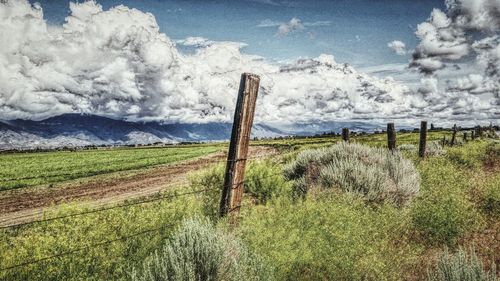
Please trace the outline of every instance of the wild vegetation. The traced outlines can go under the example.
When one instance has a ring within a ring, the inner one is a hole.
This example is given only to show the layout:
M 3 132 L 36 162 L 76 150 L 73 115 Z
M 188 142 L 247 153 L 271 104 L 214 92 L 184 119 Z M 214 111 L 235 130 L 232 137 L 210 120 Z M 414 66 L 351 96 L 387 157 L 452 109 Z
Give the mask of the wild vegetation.
M 482 262 L 481 262 L 472 248 L 468 253 L 463 249 L 459 249 L 457 253 L 453 254 L 449 254 L 447 249 L 445 252 L 439 259 L 435 268 L 428 271 L 428 281 L 439 281 L 443 280 L 448 281 L 459 281 L 463 280 L 474 281 L 493 281 L 498 280 L 496 273 L 496 268 L 494 264 L 491 267 L 489 271 L 485 270 Z
M 286 178 L 294 181 L 295 192 L 303 196 L 311 189 L 317 187 L 321 189 L 330 188 L 339 188 L 346 192 L 353 194 L 362 194 L 369 202 L 378 202 L 387 201 L 401 205 L 405 204 L 418 193 L 420 181 L 419 176 L 413 164 L 396 151 L 390 151 L 380 148 L 373 148 L 357 144 L 340 143 L 327 148 L 302 151 L 293 162 L 284 169 Z
M 481 139 L 466 142 L 459 146 L 437 148 L 442 152 L 429 154 L 426 159 L 419 159 L 415 150 L 401 149 L 395 161 L 381 150 L 351 145 L 375 157 L 368 171 L 391 175 L 387 168 L 387 161 L 403 162 L 414 180 L 420 179 L 418 185 L 407 183 L 401 186 L 412 186 L 410 195 L 403 205 L 397 200 L 368 200 L 364 192 L 352 192 L 334 178 L 335 184 L 330 185 L 330 176 L 317 181 L 323 188 L 296 196 L 295 188 L 304 172 L 297 173 L 298 177 L 290 177 L 290 167 L 296 167 L 308 153 L 322 153 L 345 145 L 332 146 L 338 138 L 327 138 L 253 142 L 256 145 L 271 145 L 281 151 L 280 156 L 265 160 L 251 160 L 247 166 L 244 199 L 238 226 L 230 227 L 225 219 L 219 219 L 217 213 L 224 170 L 222 165 L 192 174 L 189 184 L 169 191 L 168 199 L 95 213 L 0 230 L 0 280 L 169 280 L 165 272 L 197 281 L 200 276 L 210 276 L 209 280 L 333 280 L 498 280 L 498 272 L 492 264 L 500 262 L 500 244 L 497 238 L 500 233 L 499 211 L 500 207 L 500 146 L 497 140 Z M 91 207 L 80 204 L 64 205 L 44 215 L 50 217 L 81 212 Z M 353 137 L 353 142 L 381 148 L 387 143 L 384 135 Z M 418 134 L 405 134 L 398 138 L 398 145 L 417 145 Z M 366 177 L 358 170 L 352 175 L 354 183 L 363 183 L 358 177 Z M 455 279 L 446 276 L 473 276 L 477 279 Z M 443 133 L 432 133 L 429 139 L 440 140 Z M 185 192 L 202 190 L 208 191 L 180 197 Z M 43 258 L 69 252 L 73 253 L 44 260 Z M 365 166 L 364 158 L 351 160 Z M 114 242 L 94 246 L 101 241 Z M 321 149 L 314 152 L 303 152 L 311 149 Z M 9 268 L 24 263 L 28 265 Z

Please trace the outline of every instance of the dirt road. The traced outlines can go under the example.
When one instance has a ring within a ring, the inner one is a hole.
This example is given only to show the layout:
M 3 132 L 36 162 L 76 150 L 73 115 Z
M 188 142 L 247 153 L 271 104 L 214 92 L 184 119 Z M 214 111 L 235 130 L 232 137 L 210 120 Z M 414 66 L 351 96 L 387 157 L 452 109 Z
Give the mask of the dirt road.
M 93 206 L 101 207 L 130 199 L 149 196 L 174 186 L 179 186 L 188 182 L 188 175 L 192 172 L 203 169 L 220 162 L 224 162 L 226 156 L 222 153 L 215 153 L 197 159 L 184 161 L 172 164 L 134 171 L 119 172 L 73 181 L 55 186 L 48 185 L 35 188 L 26 188 L 0 193 L 0 226 L 6 226 L 31 221 L 41 216 L 46 209 L 55 207 L 59 204 L 78 201 L 90 201 Z M 264 157 L 274 155 L 277 151 L 268 147 L 250 147 L 250 158 Z

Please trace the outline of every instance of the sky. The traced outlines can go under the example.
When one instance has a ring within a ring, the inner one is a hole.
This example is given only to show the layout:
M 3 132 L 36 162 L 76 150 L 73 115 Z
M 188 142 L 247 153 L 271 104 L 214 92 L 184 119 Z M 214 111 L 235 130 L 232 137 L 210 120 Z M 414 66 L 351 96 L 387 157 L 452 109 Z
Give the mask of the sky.
M 387 43 L 397 40 L 404 42 L 410 47 L 416 47 L 417 39 L 414 33 L 416 26 L 427 18 L 433 7 L 444 8 L 444 2 L 439 0 L 324 0 L 294 1 L 264 0 L 234 0 L 170 1 L 166 0 L 134 1 L 102 0 L 98 1 L 105 10 L 121 4 L 151 13 L 155 16 L 161 31 L 176 40 L 192 37 L 201 37 L 216 41 L 233 41 L 247 44 L 243 52 L 262 56 L 271 60 L 281 61 L 302 58 L 313 58 L 323 54 L 333 54 L 337 61 L 349 63 L 355 66 L 370 66 L 391 63 L 407 63 L 410 55 L 399 56 L 387 47 Z M 68 1 L 43 0 L 31 2 L 41 2 L 47 21 L 53 24 L 62 24 L 69 11 Z M 304 28 L 280 35 L 277 30 L 280 24 L 289 22 L 294 18 L 299 19 Z
M 0 2 L 0 120 L 24 119 L 39 120 L 66 113 L 86 113 L 134 121 L 155 121 L 170 123 L 231 122 L 241 73 L 251 72 L 261 76 L 255 121 L 269 124 L 313 124 L 317 122 L 359 120 L 383 122 L 416 123 L 423 119 L 439 124 L 452 124 L 457 121 L 469 125 L 497 122 L 500 116 L 500 0 L 424 0 L 420 1 L 392 0 L 292 1 L 268 0 L 224 1 L 50 1 L 6 0 Z

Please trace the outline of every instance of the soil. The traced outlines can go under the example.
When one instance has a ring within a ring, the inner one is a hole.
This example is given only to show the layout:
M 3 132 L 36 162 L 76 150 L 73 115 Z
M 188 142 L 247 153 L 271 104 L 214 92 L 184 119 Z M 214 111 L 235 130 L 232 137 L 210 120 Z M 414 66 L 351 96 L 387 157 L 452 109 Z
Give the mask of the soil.
M 41 217 L 48 208 L 53 208 L 60 204 L 78 201 L 89 201 L 94 207 L 102 207 L 124 201 L 153 195 L 166 189 L 187 184 L 190 173 L 204 169 L 218 163 L 224 162 L 226 157 L 225 153 L 215 153 L 200 158 L 134 171 L 119 172 L 76 180 L 56 185 L 46 185 L 33 188 L 18 189 L 0 193 L 0 226 L 7 226 L 31 221 Z M 274 148 L 258 146 L 260 147 L 250 147 L 249 159 L 267 157 L 278 153 Z

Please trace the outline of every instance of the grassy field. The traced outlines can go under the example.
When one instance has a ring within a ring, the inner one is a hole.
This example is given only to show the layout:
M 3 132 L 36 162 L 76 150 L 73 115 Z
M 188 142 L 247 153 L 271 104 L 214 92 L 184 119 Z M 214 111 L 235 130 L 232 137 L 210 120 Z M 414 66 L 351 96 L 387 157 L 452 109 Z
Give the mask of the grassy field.
M 35 152 L 0 154 L 0 190 L 6 190 L 60 182 L 64 181 L 120 171 L 139 169 L 190 159 L 226 149 L 227 143 L 219 143 L 217 144 L 191 145 L 182 145 L 169 147 L 125 148 L 73 151 Z M 279 140 L 267 140 L 253 141 L 251 145 L 266 146 L 272 146 L 284 150 L 312 148 L 325 146 L 339 141 L 341 137 L 329 137 L 313 138 L 306 138 Z M 385 134 L 352 137 L 353 141 L 371 145 L 385 146 Z M 416 144 L 418 140 L 418 134 L 412 133 L 398 134 L 398 144 L 407 143 Z M 429 140 L 441 140 L 444 135 L 450 135 L 450 132 L 430 132 Z
M 401 151 L 413 164 L 420 177 L 420 191 L 407 205 L 399 206 L 389 203 L 369 203 L 361 197 L 338 191 L 314 193 L 299 199 L 293 196 L 293 182 L 285 179 L 283 172 L 290 163 L 296 160 L 300 151 L 329 146 L 338 141 L 339 137 L 270 141 L 255 141 L 252 145 L 269 145 L 280 149 L 281 155 L 272 159 L 251 162 L 247 167 L 246 187 L 239 225 L 231 230 L 227 227 L 227 221 L 218 219 L 217 210 L 223 178 L 224 165 L 218 165 L 207 170 L 194 172 L 189 185 L 172 190 L 168 199 L 106 211 L 0 230 L 0 268 L 0 280 L 130 280 L 150 265 L 143 262 L 180 232 L 179 227 L 184 219 L 206 217 L 222 231 L 228 233 L 261 263 L 259 270 L 268 275 L 248 280 L 426 280 L 428 270 L 434 269 L 437 262 L 446 252 L 453 253 L 463 248 L 469 254 L 475 252 L 485 269 L 491 268 L 491 262 L 500 262 L 500 145 L 498 140 L 480 139 L 452 147 L 444 147 L 445 153 L 418 159 L 416 150 L 407 148 Z M 88 210 L 88 206 L 81 204 L 64 205 L 47 213 L 45 217 L 64 216 Z M 385 134 L 354 137 L 353 142 L 381 147 L 386 145 Z M 398 145 L 417 144 L 419 134 L 398 134 Z M 185 148 L 202 154 L 219 147 Z M 188 196 L 177 196 L 183 193 L 207 188 L 211 191 Z M 430 139 L 440 140 L 445 132 L 430 133 Z M 138 149 L 103 153 L 140 153 Z M 92 246 L 103 241 L 108 243 Z M 175 148 L 177 155 L 181 148 Z
M 107 173 L 145 168 L 163 164 L 168 164 L 198 157 L 222 150 L 221 145 L 203 145 L 199 146 L 183 146 L 155 148 L 126 148 L 99 150 L 90 150 L 73 152 L 69 151 L 42 152 L 38 153 L 20 153 L 0 154 L 0 190 L 5 190 L 53 183 Z

